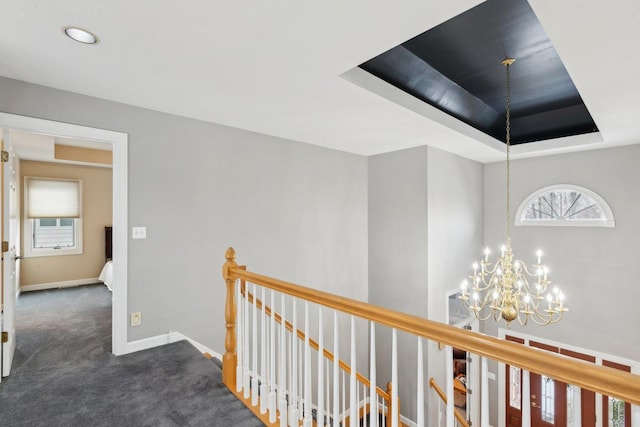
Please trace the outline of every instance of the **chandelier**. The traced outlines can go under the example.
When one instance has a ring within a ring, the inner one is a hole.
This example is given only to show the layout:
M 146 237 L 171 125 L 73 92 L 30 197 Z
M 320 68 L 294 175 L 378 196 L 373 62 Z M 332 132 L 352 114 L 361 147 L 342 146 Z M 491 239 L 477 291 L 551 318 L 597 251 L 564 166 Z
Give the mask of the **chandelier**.
M 542 262 L 542 251 L 537 251 L 537 262 L 530 268 L 521 260 L 515 258 L 511 248 L 510 224 L 510 67 L 516 59 L 508 58 L 501 62 L 506 68 L 506 231 L 506 241 L 501 250 L 501 255 L 492 264 L 489 260 L 489 248 L 485 248 L 483 260 L 473 263 L 473 274 L 469 278 L 471 282 L 464 280 L 462 284 L 462 292 L 459 298 L 464 302 L 464 306 L 480 320 L 487 320 L 492 316 L 496 322 L 503 318 L 509 327 L 511 321 L 517 320 L 522 325 L 526 325 L 530 318 L 539 325 L 547 325 L 559 321 L 568 310 L 564 305 L 564 296 L 558 287 L 551 288 L 551 282 L 548 278 L 548 269 Z

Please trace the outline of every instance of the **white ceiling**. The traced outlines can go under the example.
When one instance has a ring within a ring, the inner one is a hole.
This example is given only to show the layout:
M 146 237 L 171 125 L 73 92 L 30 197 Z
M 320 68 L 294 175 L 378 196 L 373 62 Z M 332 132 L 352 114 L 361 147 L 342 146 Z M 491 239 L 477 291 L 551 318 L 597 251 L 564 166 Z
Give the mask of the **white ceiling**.
M 428 144 L 483 162 L 503 160 L 503 146 L 467 126 L 416 102 L 353 68 L 372 57 L 480 3 L 476 0 L 439 1 L 317 0 L 172 1 L 168 0 L 64 0 L 60 1 L 0 0 L 3 23 L 0 27 L 0 75 L 65 90 L 363 155 L 370 155 Z M 600 130 L 599 134 L 514 147 L 514 156 L 542 155 L 554 152 L 640 143 L 640 57 L 637 53 L 637 42 L 640 38 L 640 1 L 622 0 L 606 5 L 600 0 L 530 0 L 534 8 Z M 91 46 L 75 43 L 64 35 L 61 28 L 72 24 L 95 32 L 101 43 Z

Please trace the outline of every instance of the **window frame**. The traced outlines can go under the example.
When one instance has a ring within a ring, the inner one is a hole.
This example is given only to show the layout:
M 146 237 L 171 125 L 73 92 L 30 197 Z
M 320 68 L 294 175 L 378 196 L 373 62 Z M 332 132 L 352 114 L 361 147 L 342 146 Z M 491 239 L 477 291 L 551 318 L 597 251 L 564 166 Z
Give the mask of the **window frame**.
M 603 198 L 593 191 L 587 188 L 571 184 L 555 184 L 539 189 L 525 197 L 517 209 L 515 217 L 515 226 L 534 226 L 587 227 L 615 227 L 615 221 L 612 210 Z M 541 219 L 532 220 L 523 218 L 527 208 L 532 201 L 544 194 L 555 190 L 561 190 L 576 191 L 582 193 L 591 198 L 597 203 L 604 216 L 604 219 L 547 220 Z
M 38 248 L 34 247 L 34 240 L 35 224 L 36 220 L 41 218 L 29 218 L 27 214 L 28 210 L 28 200 L 24 196 L 23 225 L 24 258 L 29 258 L 51 256 L 55 256 L 78 255 L 83 254 L 83 212 L 82 208 L 83 198 L 83 182 L 79 179 L 64 179 L 44 177 L 25 176 L 23 184 L 26 192 L 28 179 L 36 179 L 56 181 L 73 181 L 78 183 L 80 214 L 79 218 L 73 218 L 75 242 L 75 246 L 55 248 Z M 59 220 L 63 218 L 56 218 Z

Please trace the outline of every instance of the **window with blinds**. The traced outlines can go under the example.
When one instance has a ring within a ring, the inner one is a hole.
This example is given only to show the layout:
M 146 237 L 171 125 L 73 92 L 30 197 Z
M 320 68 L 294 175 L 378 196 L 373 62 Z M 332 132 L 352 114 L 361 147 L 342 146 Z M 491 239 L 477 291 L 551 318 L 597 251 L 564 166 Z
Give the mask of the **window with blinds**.
M 78 180 L 50 179 L 45 178 L 25 177 L 25 256 L 44 256 L 77 254 L 82 253 L 82 182 Z

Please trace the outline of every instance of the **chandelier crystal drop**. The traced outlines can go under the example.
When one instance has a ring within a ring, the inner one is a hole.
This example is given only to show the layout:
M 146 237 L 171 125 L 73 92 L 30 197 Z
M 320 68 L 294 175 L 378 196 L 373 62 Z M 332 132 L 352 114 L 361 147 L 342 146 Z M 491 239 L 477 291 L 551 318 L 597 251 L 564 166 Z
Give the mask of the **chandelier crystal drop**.
M 501 62 L 506 68 L 506 228 L 507 232 L 506 241 L 501 250 L 501 255 L 493 263 L 489 261 L 489 248 L 485 248 L 483 260 L 473 263 L 473 274 L 462 283 L 462 291 L 459 297 L 463 302 L 465 307 L 481 320 L 486 320 L 492 317 L 496 322 L 503 318 L 509 327 L 512 321 L 516 320 L 522 325 L 526 325 L 530 319 L 541 326 L 558 322 L 568 309 L 564 304 L 564 296 L 558 287 L 551 288 L 551 282 L 548 278 L 548 268 L 542 262 L 542 251 L 537 251 L 537 262 L 529 268 L 525 262 L 515 258 L 511 247 L 510 224 L 510 67 L 516 60 L 512 58 L 507 58 Z

